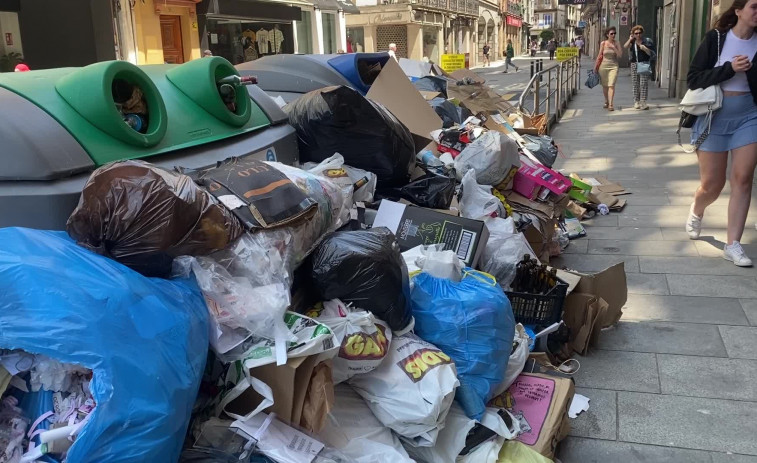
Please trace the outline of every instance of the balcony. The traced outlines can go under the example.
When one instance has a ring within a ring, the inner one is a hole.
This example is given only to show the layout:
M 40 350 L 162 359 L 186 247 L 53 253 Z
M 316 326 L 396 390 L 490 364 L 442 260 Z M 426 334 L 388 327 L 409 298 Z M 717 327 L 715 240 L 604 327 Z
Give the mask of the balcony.
M 478 16 L 478 0 L 410 0 L 411 3 L 435 10 L 473 16 Z

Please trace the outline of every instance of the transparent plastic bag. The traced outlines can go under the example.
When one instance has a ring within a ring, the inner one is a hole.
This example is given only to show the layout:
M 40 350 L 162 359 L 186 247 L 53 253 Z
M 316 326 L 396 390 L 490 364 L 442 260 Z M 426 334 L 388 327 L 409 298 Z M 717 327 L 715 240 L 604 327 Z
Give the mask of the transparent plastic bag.
M 508 290 L 515 276 L 516 265 L 522 259 L 525 254 L 536 256 L 524 235 L 516 231 L 514 222 L 512 218 L 503 219 L 499 218 L 492 218 L 485 221 L 490 234 L 481 260 L 480 269 L 494 276 L 502 288 Z
M 302 167 L 312 174 L 327 178 L 353 193 L 353 200 L 356 202 L 373 202 L 374 198 L 374 194 L 377 186 L 377 179 L 376 175 L 368 171 L 345 165 L 344 158 L 341 154 L 337 153 L 318 164 L 314 163 L 306 163 Z M 353 192 L 354 184 L 364 178 L 368 179 L 366 183 Z
M 488 131 L 466 146 L 455 159 L 454 163 L 458 180 L 461 180 L 468 170 L 475 169 L 477 173 L 476 179 L 479 184 L 495 186 L 499 185 L 508 178 L 512 170 L 520 167 L 520 160 L 517 143 L 507 136 L 496 131 Z
M 470 169 L 463 177 L 461 182 L 462 186 L 462 196 L 460 203 L 461 215 L 466 218 L 477 220 L 483 220 L 488 217 L 506 217 L 507 213 L 502 203 L 498 198 L 491 194 L 491 187 L 478 184 L 476 180 L 476 169 Z

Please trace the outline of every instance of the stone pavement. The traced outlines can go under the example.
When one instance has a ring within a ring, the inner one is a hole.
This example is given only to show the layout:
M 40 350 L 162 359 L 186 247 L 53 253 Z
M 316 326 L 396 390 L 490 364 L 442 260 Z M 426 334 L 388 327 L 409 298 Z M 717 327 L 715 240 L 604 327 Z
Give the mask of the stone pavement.
M 665 93 L 650 83 L 650 111 L 634 111 L 629 70 L 620 69 L 614 113 L 603 110 L 602 88 L 582 89 L 552 133 L 565 155 L 555 167 L 586 176 L 604 175 L 631 190 L 625 210 L 585 222 L 588 237 L 572 241 L 566 252 L 552 264 L 589 272 L 623 261 L 628 275 L 628 301 L 619 325 L 602 333 L 600 345 L 580 360 L 581 367 L 575 378 L 578 392 L 590 398 L 590 409 L 574 420 L 571 435 L 559 448 L 558 457 L 563 463 L 660 462 L 757 463 L 757 268 L 738 268 L 720 257 L 725 235 L 728 186 L 720 199 L 706 211 L 701 240 L 690 241 L 682 228 L 698 181 L 696 157 L 678 148 L 675 133 L 678 120 L 677 102 L 663 98 Z M 757 259 L 757 233 L 753 206 L 743 240 L 748 253 Z M 592 64 L 584 59 L 584 70 Z

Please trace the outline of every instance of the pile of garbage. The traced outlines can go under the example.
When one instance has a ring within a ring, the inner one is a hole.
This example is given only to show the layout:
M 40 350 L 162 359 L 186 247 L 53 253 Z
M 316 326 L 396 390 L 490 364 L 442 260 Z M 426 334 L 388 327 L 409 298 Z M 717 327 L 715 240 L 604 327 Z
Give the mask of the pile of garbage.
M 589 406 L 574 399 L 575 352 L 585 353 L 604 329 L 619 321 L 626 294 L 623 264 L 592 275 L 551 268 L 548 263 L 577 237 L 571 222 L 620 208 L 622 188 L 604 179 L 565 175 L 551 168 L 560 153 L 553 140 L 532 126 L 538 115 L 519 114 L 472 76 L 403 77 L 387 90 L 373 87 L 366 97 L 345 86 L 312 91 L 284 108 L 299 137 L 299 167 L 245 157 L 228 159 L 202 169 L 167 169 L 136 160 L 110 163 L 93 172 L 67 225 L 67 233 L 10 228 L 0 230 L 0 325 L 4 326 L 0 346 L 0 462 L 172 461 L 191 462 L 548 462 L 570 428 L 570 417 Z M 399 69 L 391 59 L 374 84 Z

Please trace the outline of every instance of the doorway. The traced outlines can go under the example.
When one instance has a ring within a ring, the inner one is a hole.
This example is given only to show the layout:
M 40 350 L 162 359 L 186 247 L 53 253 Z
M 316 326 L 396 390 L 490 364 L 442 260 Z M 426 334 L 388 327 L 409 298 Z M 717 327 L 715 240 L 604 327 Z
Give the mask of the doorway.
M 182 35 L 181 24 L 181 20 L 180 16 L 160 15 L 160 22 L 162 45 L 165 63 L 174 64 L 180 64 L 185 62 L 184 57 Z

